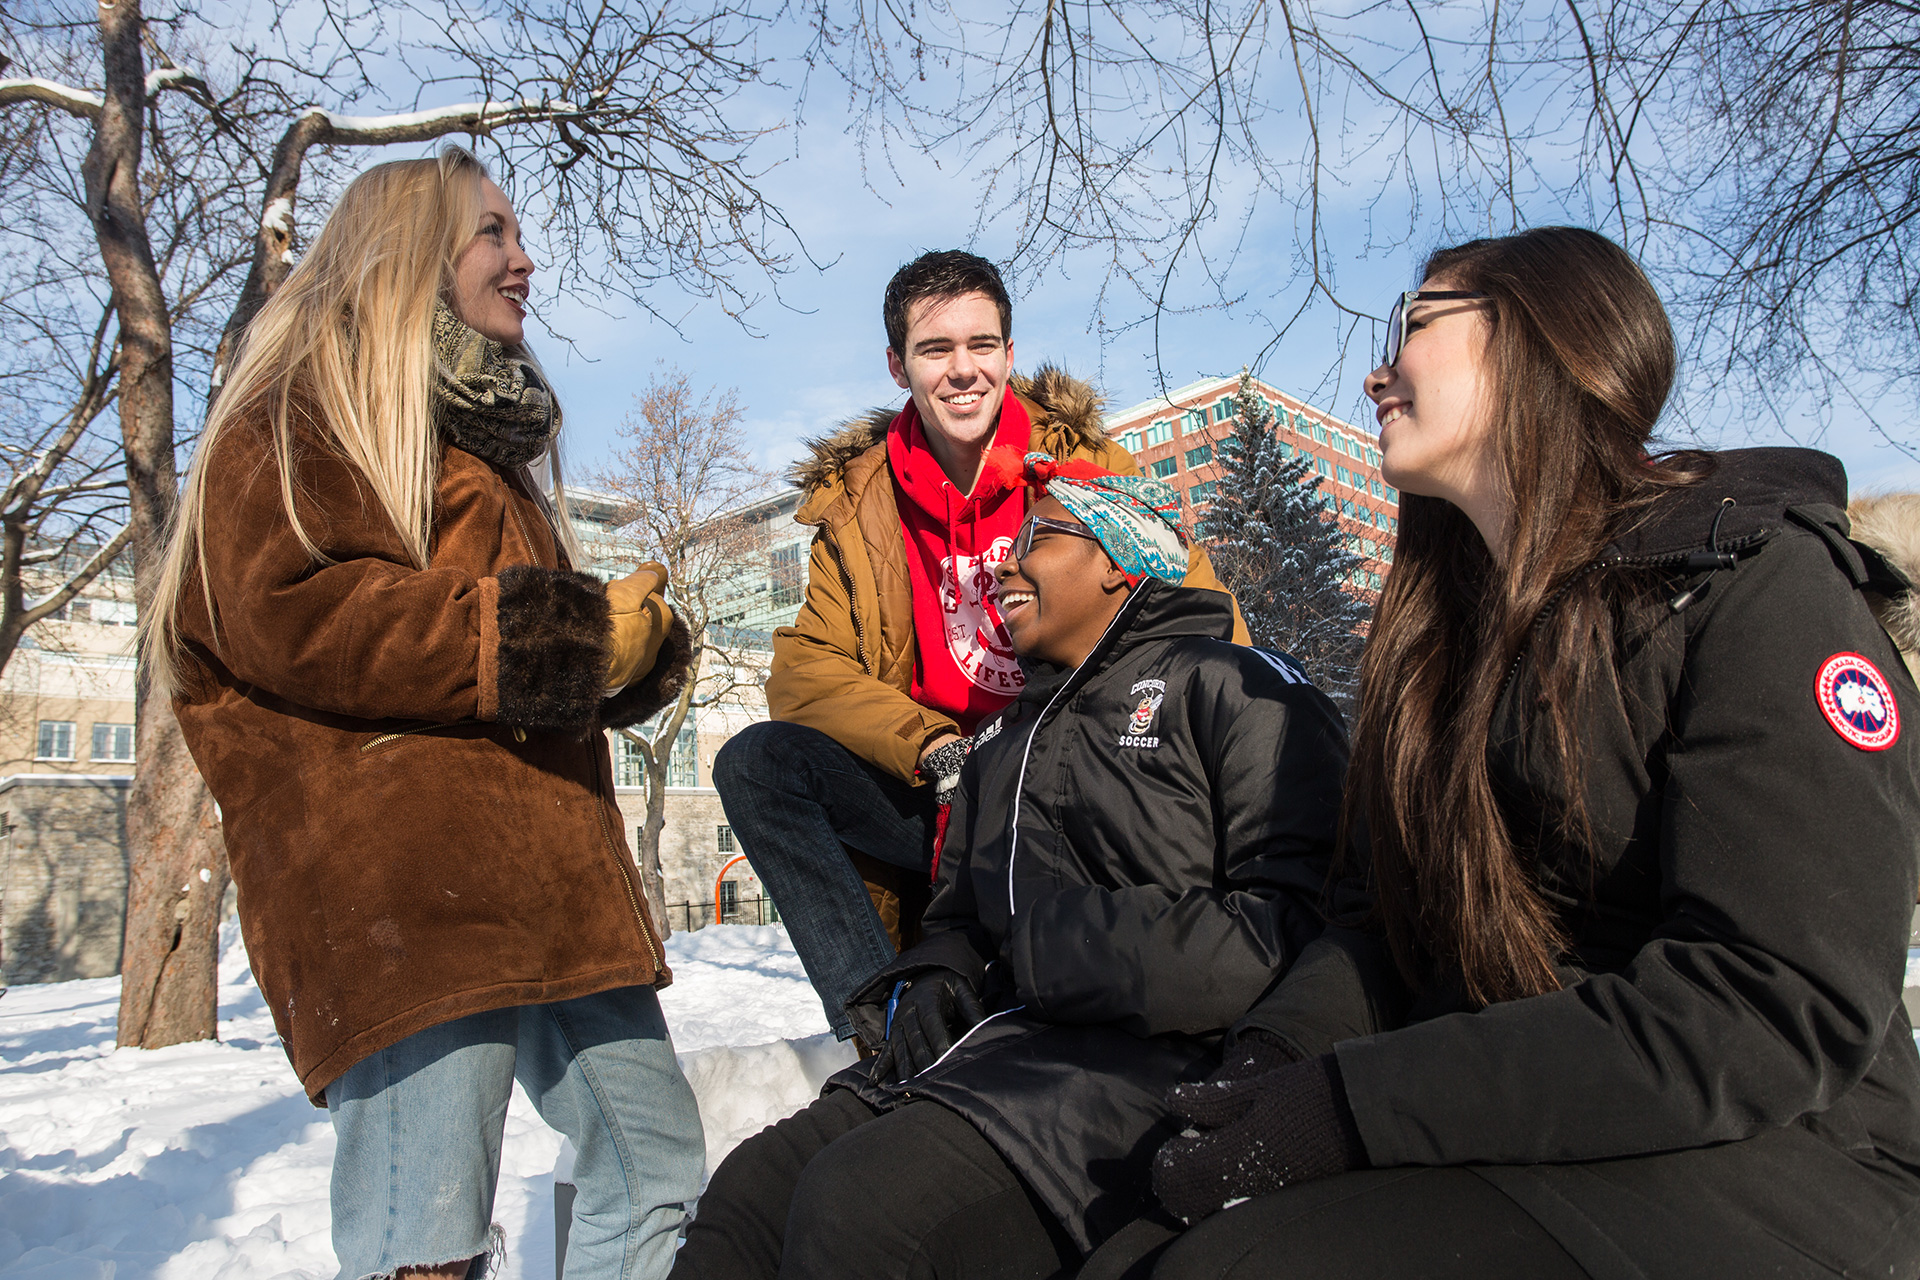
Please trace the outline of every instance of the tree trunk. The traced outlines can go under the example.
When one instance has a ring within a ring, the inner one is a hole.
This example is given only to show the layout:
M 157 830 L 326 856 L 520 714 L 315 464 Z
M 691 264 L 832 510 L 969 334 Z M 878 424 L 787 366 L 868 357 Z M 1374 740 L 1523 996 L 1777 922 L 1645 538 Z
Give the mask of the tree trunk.
M 127 836 L 131 856 L 117 1044 L 150 1048 L 216 1037 L 219 915 L 229 876 L 215 806 L 186 748 L 172 709 L 163 699 L 143 698 L 138 715 L 136 778 L 128 803 Z
M 666 778 L 670 747 L 667 752 L 657 751 L 647 765 L 647 808 L 638 836 L 639 847 L 636 852 L 644 889 L 658 934 L 663 942 L 672 933 L 666 910 L 664 880 L 659 857 L 660 836 L 663 830 Z
M 149 1048 L 216 1035 L 217 922 L 227 878 L 210 799 L 186 751 L 175 718 L 141 680 L 136 703 L 136 779 L 128 802 L 127 837 L 131 864 L 118 1043 Z M 89 218 L 113 289 L 121 349 L 119 409 L 128 480 L 130 540 L 138 608 L 150 603 L 165 530 L 176 496 L 170 318 L 145 226 L 138 181 L 147 102 L 141 41 L 145 24 L 139 0 L 121 0 L 98 8 L 104 68 L 104 100 L 84 168 Z

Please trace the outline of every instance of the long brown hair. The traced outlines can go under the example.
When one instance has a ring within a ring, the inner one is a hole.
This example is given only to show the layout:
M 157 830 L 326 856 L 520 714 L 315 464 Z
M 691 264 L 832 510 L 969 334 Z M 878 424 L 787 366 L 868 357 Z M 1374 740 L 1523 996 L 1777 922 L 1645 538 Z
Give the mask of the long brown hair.
M 1555 913 L 1538 891 L 1531 862 L 1508 828 L 1488 768 L 1489 734 L 1496 705 L 1524 647 L 1532 660 L 1528 685 L 1569 799 L 1556 817 L 1560 837 L 1576 848 L 1590 848 L 1577 729 L 1577 704 L 1615 657 L 1620 575 L 1593 570 L 1602 548 L 1663 492 L 1700 478 L 1699 455 L 1648 456 L 1648 443 L 1671 388 L 1677 356 L 1667 315 L 1646 277 L 1624 250 L 1592 231 L 1551 226 L 1440 250 L 1426 263 L 1425 279 L 1489 294 L 1487 351 L 1497 478 L 1511 503 L 1509 548 L 1499 564 L 1462 510 L 1439 498 L 1404 495 L 1395 557 L 1363 658 L 1346 820 L 1350 832 L 1365 822 L 1381 919 L 1400 969 L 1418 989 L 1456 980 L 1470 1002 L 1480 1005 L 1557 989 L 1554 963 L 1566 944 Z

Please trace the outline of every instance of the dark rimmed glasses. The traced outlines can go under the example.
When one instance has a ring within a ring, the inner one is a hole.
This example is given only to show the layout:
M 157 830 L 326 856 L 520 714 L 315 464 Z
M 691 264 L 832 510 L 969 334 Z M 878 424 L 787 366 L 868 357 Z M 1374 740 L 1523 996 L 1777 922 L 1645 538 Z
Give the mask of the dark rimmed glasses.
M 1029 516 L 1018 531 L 1010 555 L 1015 560 L 1024 558 L 1030 553 L 1036 531 L 1041 528 L 1073 536 L 1099 541 L 1098 536 L 1081 524 L 1072 524 L 1037 516 Z
M 1408 319 L 1408 309 L 1413 302 L 1424 301 L 1488 299 L 1493 296 L 1485 292 L 1454 290 L 1414 290 L 1403 292 L 1389 314 L 1386 330 L 1386 340 L 1382 363 L 1384 367 L 1394 367 L 1405 344 Z

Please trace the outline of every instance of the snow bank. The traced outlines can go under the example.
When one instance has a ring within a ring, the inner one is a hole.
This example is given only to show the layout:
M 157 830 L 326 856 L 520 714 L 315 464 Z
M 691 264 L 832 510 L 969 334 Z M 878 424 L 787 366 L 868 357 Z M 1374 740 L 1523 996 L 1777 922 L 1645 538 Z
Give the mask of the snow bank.
M 334 1140 L 325 1113 L 308 1105 L 283 1055 L 235 931 L 228 932 L 221 967 L 221 1041 L 147 1052 L 112 1048 L 119 982 L 109 979 L 13 988 L 0 1003 L 0 1271 L 11 1280 L 323 1280 L 336 1272 L 328 1237 L 327 1185 Z M 745 1136 L 811 1100 L 825 1076 L 852 1059 L 850 1048 L 835 1043 L 783 928 L 716 926 L 670 939 L 667 950 L 676 980 L 661 999 L 707 1126 L 709 1169 Z M 552 1277 L 552 1173 L 561 1144 L 516 1086 L 508 1113 L 496 1215 L 508 1238 L 507 1278 L 545 1280 Z

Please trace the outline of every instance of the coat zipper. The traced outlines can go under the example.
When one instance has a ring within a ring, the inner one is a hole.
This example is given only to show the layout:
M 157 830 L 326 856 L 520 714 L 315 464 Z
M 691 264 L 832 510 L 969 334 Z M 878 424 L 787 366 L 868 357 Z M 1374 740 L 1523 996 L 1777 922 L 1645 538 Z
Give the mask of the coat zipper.
M 1591 561 L 1575 572 L 1544 604 L 1529 627 L 1527 637 L 1509 667 L 1495 699 L 1496 709 L 1531 648 L 1533 638 L 1551 617 L 1564 597 L 1589 573 L 1599 568 L 1653 568 L 1683 565 L 1694 552 L 1684 551 L 1637 557 L 1620 556 Z M 1733 541 L 1717 545 L 1719 550 L 1731 553 L 1746 549 L 1764 538 L 1765 532 L 1761 531 Z
M 835 560 L 849 603 L 849 616 L 856 636 L 856 655 L 866 673 L 871 676 L 877 673 L 868 658 L 863 626 L 855 604 L 854 584 L 843 555 L 836 545 Z
M 1067 676 L 1036 717 L 1024 748 L 1010 813 L 1007 884 L 1009 897 L 1009 927 L 1016 916 L 1014 871 L 1019 841 L 1018 819 L 1032 746 L 1048 714 L 1061 697 L 1070 691 L 1078 692 L 1076 682 L 1082 671 L 1097 658 L 1101 657 L 1109 637 L 1124 619 L 1131 625 L 1129 605 L 1139 598 L 1136 594 L 1127 601 L 1109 622 L 1085 660 Z
M 414 728 L 377 735 L 362 746 L 360 750 L 365 752 L 389 742 L 439 726 L 431 725 L 424 725 Z

